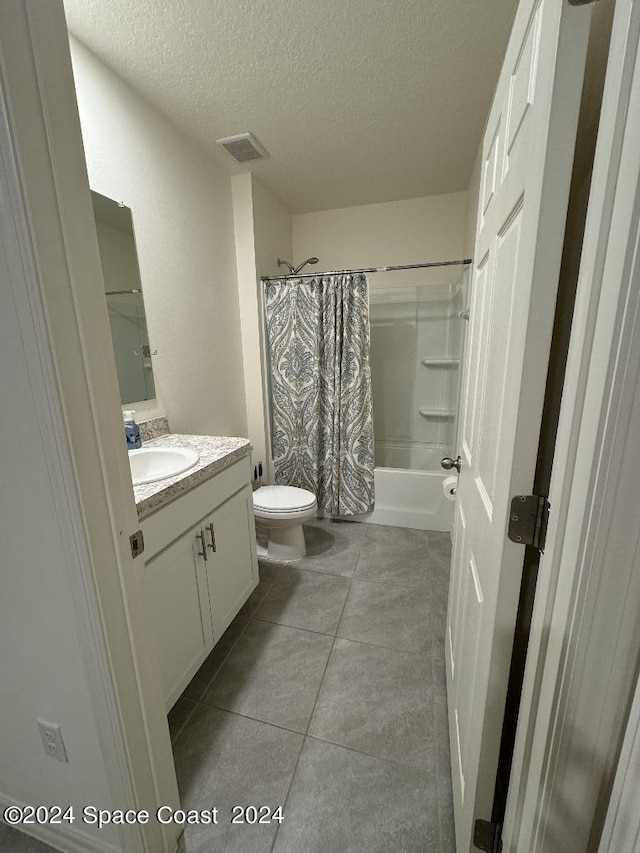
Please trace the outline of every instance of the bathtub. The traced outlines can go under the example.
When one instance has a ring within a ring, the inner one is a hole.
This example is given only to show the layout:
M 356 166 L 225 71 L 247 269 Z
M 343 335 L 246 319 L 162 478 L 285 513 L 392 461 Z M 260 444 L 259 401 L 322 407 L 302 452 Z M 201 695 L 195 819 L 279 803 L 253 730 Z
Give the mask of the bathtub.
M 446 474 L 433 471 L 421 471 L 386 468 L 376 468 L 374 473 L 375 485 L 375 508 L 373 512 L 359 518 L 359 520 L 371 523 L 437 531 L 449 531 L 452 525 L 454 503 L 445 499 L 442 486 Z
M 354 521 L 436 531 L 450 531 L 452 526 L 454 503 L 445 499 L 442 486 L 443 479 L 450 474 L 436 470 L 412 470 L 382 467 L 376 467 L 374 472 L 375 492 L 375 507 L 373 512 L 353 517 Z

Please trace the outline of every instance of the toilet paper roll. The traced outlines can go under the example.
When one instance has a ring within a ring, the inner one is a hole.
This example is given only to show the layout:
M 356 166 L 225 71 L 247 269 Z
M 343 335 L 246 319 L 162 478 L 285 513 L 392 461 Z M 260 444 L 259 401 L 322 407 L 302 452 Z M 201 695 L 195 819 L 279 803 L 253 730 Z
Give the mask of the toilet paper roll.
M 452 501 L 456 501 L 456 496 L 458 480 L 457 476 L 448 476 L 443 481 L 443 491 L 446 499 Z

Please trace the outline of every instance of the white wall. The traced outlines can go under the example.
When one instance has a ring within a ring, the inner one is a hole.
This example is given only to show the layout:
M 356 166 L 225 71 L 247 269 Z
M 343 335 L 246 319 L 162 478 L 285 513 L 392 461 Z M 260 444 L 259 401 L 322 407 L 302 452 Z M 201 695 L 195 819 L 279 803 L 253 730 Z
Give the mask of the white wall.
M 253 445 L 253 465 L 261 461 L 269 466 L 271 457 L 268 418 L 268 406 L 263 385 L 264 373 L 263 369 L 264 347 L 259 299 L 259 280 L 262 275 L 278 274 L 277 257 L 292 259 L 292 220 L 287 210 L 251 173 L 232 177 L 235 235 L 241 322 L 248 433 Z
M 0 492 L 0 540 L 2 544 L 2 591 L 0 605 L 0 679 L 2 685 L 0 749 L 0 808 L 12 802 L 37 805 L 69 804 L 75 807 L 79 816 L 83 806 L 93 802 L 109 809 L 112 799 L 103 768 L 90 688 L 86 678 L 80 640 L 76 633 L 76 620 L 64 541 L 56 508 L 60 495 L 54 493 L 27 366 L 28 354 L 24 352 L 18 318 L 10 288 L 3 286 L 0 290 L 0 336 L 2 361 L 12 369 L 0 371 L 0 435 L 2 443 L 2 488 Z M 65 765 L 45 755 L 37 727 L 38 717 L 61 725 L 69 761 Z M 111 827 L 100 833 L 84 826 L 85 831 L 109 843 L 117 837 Z M 21 448 L 29 450 L 26 454 L 15 453 L 17 431 Z
M 255 236 L 256 268 L 258 276 L 269 275 L 277 275 L 283 272 L 283 268 L 278 268 L 276 258 L 280 257 L 290 261 L 292 256 L 292 217 L 279 200 L 254 177 L 253 182 L 253 205 Z
M 466 192 L 456 193 L 295 215 L 293 219 L 293 253 L 296 264 L 310 256 L 317 256 L 320 262 L 315 270 L 332 270 L 415 263 L 463 258 L 466 205 Z M 457 267 L 450 270 L 445 268 L 404 273 L 400 272 L 375 274 L 370 277 L 371 289 L 403 286 L 410 283 L 452 282 L 458 279 L 461 269 Z
M 151 348 L 159 350 L 153 361 L 158 410 L 167 414 L 173 432 L 247 435 L 230 179 L 192 143 L 74 38 L 70 39 L 79 110 L 91 188 L 131 208 L 146 309 Z M 153 407 L 137 406 L 139 414 Z

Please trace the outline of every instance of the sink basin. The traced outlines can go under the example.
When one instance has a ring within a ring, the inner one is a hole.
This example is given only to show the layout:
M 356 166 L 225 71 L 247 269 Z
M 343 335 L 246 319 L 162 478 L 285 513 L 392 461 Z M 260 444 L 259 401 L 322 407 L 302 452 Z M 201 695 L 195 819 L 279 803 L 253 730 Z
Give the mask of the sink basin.
M 152 447 L 129 451 L 129 462 L 134 486 L 155 482 L 185 472 L 196 464 L 200 460 L 197 451 L 188 448 L 172 447 Z

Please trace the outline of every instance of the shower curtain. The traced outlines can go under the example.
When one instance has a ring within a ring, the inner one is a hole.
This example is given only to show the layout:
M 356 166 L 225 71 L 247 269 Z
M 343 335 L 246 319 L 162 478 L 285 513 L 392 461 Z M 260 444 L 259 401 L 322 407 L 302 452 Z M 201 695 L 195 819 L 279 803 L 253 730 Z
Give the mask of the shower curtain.
M 272 445 L 276 483 L 306 488 L 316 494 L 319 508 L 332 515 L 346 516 L 372 511 L 374 506 L 373 431 L 368 308 L 368 282 L 363 274 L 344 274 L 330 276 L 269 281 L 264 288 L 271 372 L 272 412 Z

